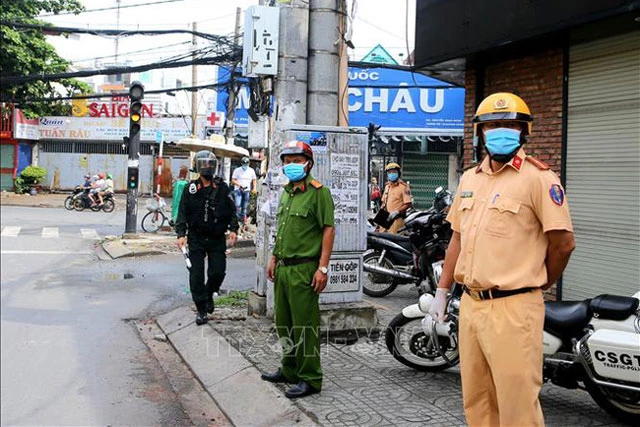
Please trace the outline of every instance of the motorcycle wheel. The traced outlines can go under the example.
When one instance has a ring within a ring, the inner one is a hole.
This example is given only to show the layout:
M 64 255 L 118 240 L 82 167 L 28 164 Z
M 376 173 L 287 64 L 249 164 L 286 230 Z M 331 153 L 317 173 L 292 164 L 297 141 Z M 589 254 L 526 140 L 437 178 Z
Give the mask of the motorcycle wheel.
M 366 273 L 363 283 L 363 292 L 367 295 L 373 297 L 383 297 L 394 291 L 398 284 L 394 279 L 380 274 L 370 273 Z M 385 268 L 394 269 L 393 264 L 385 257 L 379 264 L 378 261 L 380 256 L 380 252 L 370 252 L 363 257 L 363 263 L 378 265 Z
M 74 208 L 74 200 L 73 196 L 69 196 L 65 199 L 64 204 L 64 206 L 66 210 L 73 210 Z
M 440 356 L 437 349 L 434 345 L 430 336 L 424 333 L 421 323 L 422 318 L 409 318 L 400 313 L 390 322 L 385 332 L 385 342 L 388 350 L 396 360 L 405 365 L 414 369 L 422 371 L 435 372 L 441 371 L 459 363 L 459 354 L 458 349 L 451 349 L 449 339 L 445 337 L 439 337 L 438 342 L 442 350 L 452 363 L 452 366 Z
M 142 228 L 145 232 L 154 233 L 160 229 L 164 223 L 165 217 L 161 213 L 157 213 L 150 210 L 143 218 L 141 224 Z
M 619 420 L 632 425 L 640 425 L 640 393 L 631 391 L 621 390 L 617 390 L 600 386 L 587 378 L 584 382 L 586 389 L 596 403 L 608 413 Z
M 76 211 L 83 211 L 85 208 L 85 204 L 81 198 L 79 198 L 74 200 L 73 207 Z
M 103 211 L 108 213 L 113 211 L 115 207 L 115 204 L 113 200 L 109 199 L 108 199 L 106 200 L 105 200 L 103 205 L 102 208 Z

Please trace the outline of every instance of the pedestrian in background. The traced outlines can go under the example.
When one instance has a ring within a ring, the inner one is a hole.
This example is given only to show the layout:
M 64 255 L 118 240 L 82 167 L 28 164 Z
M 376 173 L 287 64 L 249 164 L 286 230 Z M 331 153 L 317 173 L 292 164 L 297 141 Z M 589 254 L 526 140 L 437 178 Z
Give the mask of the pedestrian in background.
M 391 226 L 387 229 L 381 227 L 379 231 L 386 231 L 396 234 L 405 224 L 404 218 L 408 209 L 412 208 L 412 199 L 410 185 L 401 179 L 401 168 L 399 164 L 392 162 L 385 167 L 385 171 L 387 175 L 387 180 L 381 200 L 381 209 L 385 209 L 389 214 L 388 221 L 392 222 Z
M 285 187 L 280 200 L 277 217 L 278 223 L 276 241 L 267 271 L 267 278 L 274 282 L 275 311 L 275 321 L 278 335 L 283 348 L 283 355 L 280 369 L 273 373 L 262 373 L 262 380 L 280 383 L 287 382 L 297 384 L 286 391 L 285 396 L 289 398 L 298 398 L 320 392 L 323 378 L 320 355 L 319 327 L 320 321 L 319 294 L 326 288 L 329 262 L 335 237 L 334 220 L 334 204 L 329 190 L 309 174 L 314 164 L 312 148 L 306 143 L 298 140 L 286 143 L 280 155 L 283 165 L 283 171 L 290 182 Z
M 372 209 L 374 213 L 380 209 L 381 201 L 381 197 L 382 197 L 379 185 L 376 177 L 372 177 L 369 186 L 369 192 Z
M 178 211 L 181 198 L 185 187 L 188 183 L 188 176 L 189 170 L 186 165 L 181 165 L 179 171 L 178 177 L 173 186 L 172 203 L 172 220 L 171 225 L 175 224 L 177 220 Z
M 214 312 L 213 294 L 219 291 L 226 273 L 226 244 L 225 233 L 230 230 L 229 240 L 232 247 L 236 243 L 238 226 L 233 199 L 228 185 L 219 177 L 214 176 L 217 169 L 217 159 L 212 152 L 204 150 L 197 153 L 194 159 L 194 169 L 201 177 L 192 181 L 185 187 L 181 198 L 175 227 L 178 239 L 178 246 L 181 250 L 187 243 L 188 238 L 189 257 L 192 265 L 189 271 L 190 290 L 197 310 L 196 325 L 207 324 L 209 314 Z M 207 260 L 207 281 L 205 285 L 205 256 Z
M 459 318 L 459 345 L 463 400 L 467 423 L 471 426 L 543 426 L 544 420 L 538 397 L 542 385 L 544 305 L 542 291 L 552 286 L 561 275 L 575 246 L 569 210 L 563 189 L 557 176 L 543 163 L 527 155 L 522 147 L 531 131 L 533 118 L 527 104 L 518 96 L 508 93 L 495 93 L 481 102 L 473 119 L 475 135 L 489 155 L 476 167 L 466 171 L 462 177 L 447 219 L 454 231 L 447 251 L 443 272 L 429 313 L 438 321 L 444 321 L 448 292 L 454 280 L 464 285 Z
M 251 194 L 257 192 L 257 178 L 254 170 L 249 167 L 250 161 L 248 157 L 243 157 L 241 161 L 241 166 L 235 169 L 232 175 L 232 183 L 235 187 L 235 204 L 237 211 L 238 221 L 244 223 L 246 219 L 246 213 Z

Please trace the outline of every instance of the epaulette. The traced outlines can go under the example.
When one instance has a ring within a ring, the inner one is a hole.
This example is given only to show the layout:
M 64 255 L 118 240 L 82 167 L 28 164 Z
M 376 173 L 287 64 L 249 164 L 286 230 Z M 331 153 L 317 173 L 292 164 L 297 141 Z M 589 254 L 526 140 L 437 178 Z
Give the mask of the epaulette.
M 528 156 L 525 159 L 541 170 L 549 170 L 550 168 L 548 165 L 541 161 L 535 158 Z
M 314 179 L 310 181 L 310 185 L 317 189 L 319 189 L 323 187 L 323 184 L 322 184 L 318 181 Z

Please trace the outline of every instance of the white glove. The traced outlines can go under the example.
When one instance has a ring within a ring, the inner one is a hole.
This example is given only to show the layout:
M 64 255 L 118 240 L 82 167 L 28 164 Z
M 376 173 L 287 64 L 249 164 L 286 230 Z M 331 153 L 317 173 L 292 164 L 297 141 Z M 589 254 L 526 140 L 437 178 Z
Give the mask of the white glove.
M 445 319 L 447 303 L 447 297 L 448 289 L 437 287 L 435 297 L 430 306 L 429 313 L 434 320 L 442 324 Z
M 388 220 L 390 221 L 394 221 L 399 215 L 399 211 L 396 210 L 389 213 Z

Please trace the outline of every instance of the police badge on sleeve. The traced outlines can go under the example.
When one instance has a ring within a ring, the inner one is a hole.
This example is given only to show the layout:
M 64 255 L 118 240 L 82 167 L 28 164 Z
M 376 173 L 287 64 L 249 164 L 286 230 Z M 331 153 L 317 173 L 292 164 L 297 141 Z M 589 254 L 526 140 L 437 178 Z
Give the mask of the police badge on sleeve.
M 564 192 L 562 188 L 559 184 L 552 184 L 549 190 L 549 193 L 551 198 L 553 202 L 559 206 L 562 206 L 564 201 Z
M 196 184 L 195 183 L 191 183 L 189 186 L 188 190 L 190 194 L 196 194 L 197 190 Z

